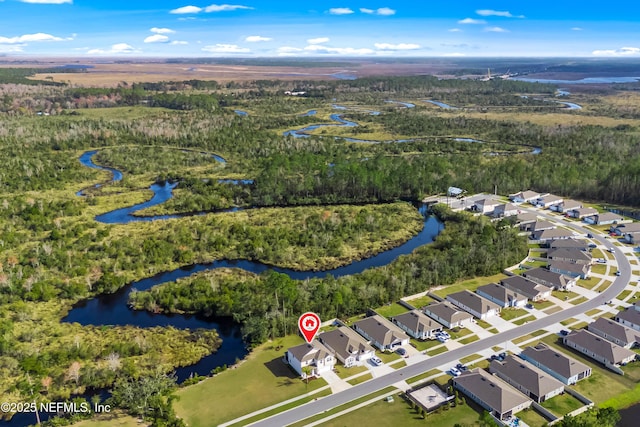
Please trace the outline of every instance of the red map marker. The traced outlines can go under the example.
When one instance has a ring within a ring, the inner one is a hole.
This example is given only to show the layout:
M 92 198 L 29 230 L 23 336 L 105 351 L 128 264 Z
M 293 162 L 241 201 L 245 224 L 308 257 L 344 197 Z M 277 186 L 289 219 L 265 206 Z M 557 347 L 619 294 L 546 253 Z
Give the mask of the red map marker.
M 313 340 L 319 329 L 321 321 L 318 315 L 312 312 L 308 312 L 303 314 L 299 317 L 298 323 L 299 329 L 306 341 L 309 345 Z

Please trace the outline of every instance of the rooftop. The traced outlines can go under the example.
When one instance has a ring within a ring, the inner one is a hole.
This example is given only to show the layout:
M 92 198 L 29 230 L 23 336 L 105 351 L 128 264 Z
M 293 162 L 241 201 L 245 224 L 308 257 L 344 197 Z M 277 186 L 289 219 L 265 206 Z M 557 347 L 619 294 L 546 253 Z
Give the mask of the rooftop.
M 545 343 L 540 343 L 533 347 L 528 347 L 523 350 L 522 355 L 543 365 L 549 369 L 568 379 L 577 375 L 582 372 L 589 370 L 588 366 L 572 358 L 549 347 Z
M 473 394 L 492 408 L 502 414 L 507 412 L 529 401 L 527 397 L 499 378 L 488 373 L 484 369 L 477 368 L 470 371 L 464 372 L 458 377 L 453 380 L 454 384 L 458 384 L 466 390 Z
M 611 342 L 584 329 L 576 330 L 563 338 L 567 342 L 572 342 L 581 347 L 599 356 L 612 363 L 617 364 L 621 363 L 630 356 L 636 356 L 636 353 L 626 349 Z
M 564 387 L 564 384 L 554 378 L 549 374 L 514 355 L 508 355 L 503 361 L 497 360 L 492 361 L 490 365 L 490 371 L 493 373 L 498 373 L 509 379 L 514 383 L 518 384 L 529 391 L 538 396 L 544 396 L 553 391 Z

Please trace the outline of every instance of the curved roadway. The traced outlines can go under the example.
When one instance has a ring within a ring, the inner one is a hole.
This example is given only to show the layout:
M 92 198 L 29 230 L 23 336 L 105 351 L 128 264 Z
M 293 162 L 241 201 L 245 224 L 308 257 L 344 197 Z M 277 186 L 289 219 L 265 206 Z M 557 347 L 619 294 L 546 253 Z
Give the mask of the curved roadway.
M 470 355 L 530 333 L 583 313 L 599 306 L 616 297 L 626 286 L 629 282 L 631 277 L 631 266 L 623 251 L 600 235 L 594 235 L 594 239 L 608 247 L 613 247 L 616 260 L 621 274 L 617 276 L 611 286 L 591 300 L 512 329 L 440 354 L 423 361 L 398 369 L 391 373 L 373 379 L 340 392 L 336 393 L 257 422 L 252 426 L 269 427 L 282 427 L 302 420 L 377 391 L 409 378 L 416 376 L 447 363 Z M 546 214 L 535 209 L 524 209 L 533 212 L 539 216 L 562 223 L 575 231 L 585 234 L 592 232 L 579 224 L 570 222 L 558 217 Z

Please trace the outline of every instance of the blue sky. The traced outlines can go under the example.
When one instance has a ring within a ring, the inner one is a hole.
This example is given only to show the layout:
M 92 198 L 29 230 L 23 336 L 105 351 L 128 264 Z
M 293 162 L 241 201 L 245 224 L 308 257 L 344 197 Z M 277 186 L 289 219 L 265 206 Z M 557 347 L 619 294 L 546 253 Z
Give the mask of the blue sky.
M 296 57 L 347 56 L 352 57 L 401 56 L 527 56 L 640 57 L 640 2 L 628 0 L 606 3 L 571 0 L 539 0 L 535 2 L 489 1 L 393 0 L 272 1 L 257 0 L 222 3 L 194 0 L 151 1 L 145 0 L 0 0 L 0 54 L 76 56 L 247 57 Z

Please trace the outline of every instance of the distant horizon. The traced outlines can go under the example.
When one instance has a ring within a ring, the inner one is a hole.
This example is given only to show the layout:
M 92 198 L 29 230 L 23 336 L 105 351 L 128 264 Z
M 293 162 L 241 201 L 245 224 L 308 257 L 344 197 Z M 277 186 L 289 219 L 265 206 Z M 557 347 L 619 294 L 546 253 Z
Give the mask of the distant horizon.
M 0 54 L 22 57 L 137 57 L 168 58 L 189 57 L 320 58 L 356 57 L 361 58 L 391 57 L 454 58 L 640 58 L 640 4 L 627 0 L 617 1 L 613 7 L 606 8 L 572 0 L 562 1 L 540 0 L 534 4 L 521 4 L 500 0 L 482 2 L 461 0 L 453 6 L 446 4 L 422 4 L 407 0 L 384 3 L 377 0 L 318 0 L 312 4 L 255 0 L 218 4 L 208 2 L 173 0 L 139 0 L 134 2 L 119 0 L 0 0 Z

